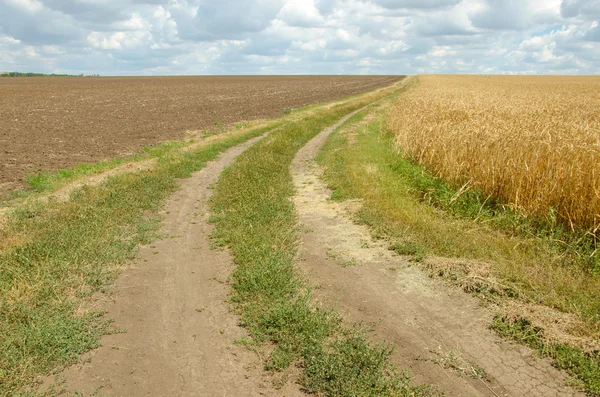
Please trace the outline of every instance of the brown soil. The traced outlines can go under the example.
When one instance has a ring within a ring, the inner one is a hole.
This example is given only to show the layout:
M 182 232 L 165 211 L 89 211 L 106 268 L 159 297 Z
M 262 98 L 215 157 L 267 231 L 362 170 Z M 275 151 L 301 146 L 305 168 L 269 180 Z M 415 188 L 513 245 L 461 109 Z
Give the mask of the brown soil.
M 297 194 L 294 200 L 302 227 L 302 245 L 298 260 L 298 266 L 313 284 L 320 299 L 337 308 L 350 320 L 372 326 L 374 340 L 391 342 L 396 347 L 392 358 L 399 367 L 410 370 L 416 383 L 428 383 L 436 385 L 450 396 L 584 396 L 566 385 L 566 375 L 552 366 L 548 360 L 538 358 L 531 349 L 502 340 L 489 329 L 493 314 L 490 310 L 482 307 L 476 298 L 431 278 L 405 258 L 394 255 L 380 242 L 372 240 L 368 228 L 352 223 L 349 214 L 356 203 L 340 204 L 330 201 L 331 192 L 319 180 L 320 171 L 312 159 L 332 129 L 326 129 L 299 152 L 292 166 L 292 171 Z
M 248 120 L 282 115 L 284 109 L 297 108 L 313 103 L 327 101 L 388 85 L 394 81 L 401 80 L 400 76 L 222 76 L 218 77 L 134 77 L 6 78 L 0 79 L 0 189 L 6 191 L 22 185 L 24 176 L 43 171 L 51 171 L 75 164 L 133 153 L 143 146 L 173 139 L 183 139 L 186 131 L 215 127 L 215 122 L 225 125 L 243 120 Z
M 243 346 L 235 345 L 235 340 L 247 335 L 237 324 L 238 318 L 231 313 L 226 302 L 229 289 L 227 278 L 234 265 L 228 252 L 211 250 L 209 238 L 211 227 L 207 222 L 208 212 L 207 201 L 210 195 L 210 185 L 215 182 L 223 169 L 256 140 L 255 139 L 230 150 L 182 183 L 181 188 L 171 199 L 164 211 L 165 218 L 161 231 L 165 237 L 149 246 L 142 247 L 138 265 L 124 272 L 115 285 L 111 300 L 104 305 L 109 314 L 115 320 L 114 327 L 128 331 L 102 337 L 102 347 L 84 355 L 80 363 L 57 376 L 64 381 L 65 393 L 79 391 L 87 395 L 138 396 L 298 396 L 303 395 L 292 382 L 277 391 L 263 369 L 263 359 Z
M 119 175 L 153 169 L 156 164 L 156 159 L 152 158 L 144 160 L 129 162 L 105 171 L 85 176 L 80 177 L 69 183 L 67 183 L 56 190 L 38 195 L 33 195 L 24 199 L 18 198 L 10 200 L 0 204 L 0 225 L 6 221 L 6 215 L 17 208 L 21 205 L 35 201 L 44 202 L 52 201 L 63 202 L 68 200 L 73 192 L 85 186 L 97 186 L 114 176 Z M 182 152 L 186 152 L 222 139 L 228 136 L 235 136 L 247 132 L 248 128 L 257 127 L 261 126 L 264 122 L 260 122 L 251 123 L 242 129 L 230 130 L 220 134 L 203 137 L 194 137 L 187 146 L 177 149 Z

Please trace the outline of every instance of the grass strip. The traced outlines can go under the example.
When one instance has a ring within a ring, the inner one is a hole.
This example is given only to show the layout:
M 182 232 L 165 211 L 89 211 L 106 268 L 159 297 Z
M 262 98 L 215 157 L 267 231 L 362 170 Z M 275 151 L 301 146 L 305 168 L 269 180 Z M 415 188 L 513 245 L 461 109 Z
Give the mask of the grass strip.
M 338 200 L 363 199 L 363 207 L 357 214 L 357 220 L 370 226 L 375 236 L 391 239 L 393 248 L 401 253 L 405 252 L 489 261 L 494 264 L 492 270 L 495 276 L 506 282 L 516 294 L 523 298 L 581 316 L 594 329 L 600 322 L 600 292 L 597 279 L 581 268 L 565 266 L 560 251 L 543 239 L 537 238 L 525 238 L 503 233 L 489 226 L 489 222 L 460 215 L 438 205 L 432 205 L 431 200 L 435 195 L 443 195 L 450 201 L 459 193 L 414 163 L 398 155 L 393 146 L 393 136 L 382 123 L 383 114 L 358 127 L 334 133 L 326 143 L 318 159 L 325 168 L 324 179 L 333 190 L 332 198 Z M 471 209 L 476 205 L 466 201 L 453 200 L 457 206 L 464 206 Z M 358 123 L 365 113 L 354 116 Z
M 12 201 L 17 199 L 34 198 L 38 195 L 54 191 L 65 185 L 82 177 L 100 173 L 113 169 L 124 164 L 163 157 L 170 153 L 194 144 L 203 145 L 204 142 L 193 139 L 167 141 L 142 147 L 137 153 L 123 157 L 118 157 L 87 163 L 80 164 L 53 171 L 44 171 L 25 176 L 26 187 L 0 194 L 0 205 L 10 205 Z M 232 127 L 230 135 L 238 135 L 246 132 L 260 129 L 265 131 L 275 129 L 284 122 L 281 118 L 268 122 L 263 122 L 253 126 L 254 122 L 241 122 Z M 222 126 L 217 131 L 205 129 L 200 137 L 215 140 L 227 139 L 224 135 L 218 136 L 226 131 Z M 304 116 L 300 111 L 300 117 Z
M 323 129 L 347 114 L 383 96 L 374 94 L 325 110 L 316 111 L 309 119 L 289 123 L 278 132 L 246 151 L 220 178 L 211 201 L 212 221 L 216 226 L 214 237 L 220 244 L 229 246 L 235 258 L 236 268 L 232 275 L 233 287 L 232 300 L 240 313 L 242 323 L 249 331 L 255 343 L 271 342 L 276 346 L 266 365 L 270 370 L 282 370 L 293 364 L 304 369 L 300 383 L 309 391 L 324 396 L 427 396 L 435 394 L 430 387 L 422 386 L 413 387 L 407 374 L 398 372 L 389 362 L 390 348 L 369 343 L 365 334 L 359 327 L 346 328 L 338 314 L 315 303 L 307 283 L 294 272 L 293 264 L 297 249 L 297 219 L 291 197 L 294 191 L 289 167 L 297 151 Z
M 412 256 L 416 262 L 426 260 L 424 266 L 429 266 L 425 256 L 430 255 L 454 258 L 466 258 L 490 264 L 490 276 L 498 280 L 502 287 L 487 288 L 482 284 L 467 290 L 491 299 L 515 298 L 527 302 L 534 302 L 576 315 L 584 323 L 578 331 L 585 337 L 597 338 L 600 321 L 600 290 L 597 278 L 582 266 L 569 266 L 571 259 L 550 240 L 534 236 L 525 237 L 501 232 L 502 224 L 519 223 L 518 215 L 501 209 L 476 192 L 463 192 L 450 186 L 415 163 L 399 155 L 394 148 L 394 137 L 384 124 L 388 107 L 366 117 L 368 112 L 359 112 L 346 127 L 332 134 L 317 159 L 325 167 L 324 180 L 333 189 L 332 200 L 361 199 L 363 206 L 355 215 L 357 221 L 370 227 L 374 237 L 389 240 L 390 248 L 402 255 Z M 555 358 L 555 365 L 570 372 L 575 378 L 584 379 L 583 386 L 590 393 L 597 388 L 600 371 L 600 361 L 597 354 L 585 355 L 581 349 L 572 346 L 543 344 L 539 342 L 545 354 Z M 446 269 L 431 268 L 427 270 L 443 273 L 445 277 L 466 278 L 464 274 L 456 274 Z
M 14 212 L 0 230 L 0 395 L 16 395 L 36 377 L 75 362 L 80 354 L 98 346 L 100 336 L 110 331 L 110 320 L 91 306 L 95 293 L 106 291 L 117 276 L 123 264 L 136 256 L 138 245 L 156 238 L 160 220 L 155 214 L 178 185 L 178 179 L 187 177 L 193 172 L 199 170 L 225 150 L 266 132 L 266 128 L 259 128 L 186 152 L 168 150 L 158 157 L 157 166 L 152 170 L 115 176 L 98 186 L 82 188 L 74 193 L 69 202 L 32 205 Z

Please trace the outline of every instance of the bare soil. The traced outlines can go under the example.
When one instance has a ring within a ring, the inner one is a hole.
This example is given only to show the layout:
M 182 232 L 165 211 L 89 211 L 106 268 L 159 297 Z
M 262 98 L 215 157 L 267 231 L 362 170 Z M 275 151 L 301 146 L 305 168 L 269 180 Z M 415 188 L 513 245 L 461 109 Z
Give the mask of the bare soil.
M 128 162 L 111 169 L 102 172 L 80 177 L 71 182 L 67 183 L 56 190 L 23 199 L 18 198 L 10 200 L 0 204 L 0 226 L 6 219 L 6 215 L 22 204 L 29 203 L 34 201 L 45 202 L 51 201 L 62 202 L 69 200 L 72 193 L 84 186 L 97 186 L 114 176 L 123 174 L 143 171 L 153 169 L 157 161 L 153 158 L 150 159 Z M 177 150 L 182 152 L 186 152 L 221 139 L 227 136 L 234 136 L 246 132 L 248 127 L 238 130 L 231 130 L 217 135 L 195 138 L 190 144 Z M 257 122 L 253 124 L 256 127 L 260 126 L 263 122 Z
M 238 320 L 226 303 L 229 290 L 228 277 L 234 265 L 228 252 L 211 250 L 209 237 L 212 227 L 207 223 L 210 185 L 215 182 L 223 169 L 257 139 L 253 139 L 226 152 L 190 178 L 183 181 L 181 188 L 170 200 L 164 211 L 165 217 L 161 232 L 165 237 L 149 246 L 143 247 L 137 264 L 123 273 L 116 283 L 110 301 L 103 304 L 109 316 L 115 320 L 114 327 L 127 332 L 102 337 L 102 347 L 84 355 L 79 363 L 57 376 L 57 380 L 64 382 L 65 393 L 81 392 L 85 395 L 142 396 L 303 396 L 293 382 L 275 390 L 272 380 L 263 369 L 264 358 L 242 346 L 235 344 L 236 340 L 247 335 L 244 329 L 237 325 Z
M 420 268 L 406 258 L 395 255 L 382 242 L 372 240 L 368 228 L 353 223 L 350 214 L 360 202 L 335 203 L 330 200 L 331 192 L 319 179 L 320 171 L 313 158 L 333 128 L 324 131 L 299 152 L 292 166 L 292 172 L 297 193 L 294 199 L 303 233 L 297 265 L 315 287 L 318 298 L 339 309 L 348 320 L 370 326 L 375 340 L 394 344 L 395 348 L 392 358 L 399 367 L 410 370 L 416 383 L 428 383 L 436 385 L 450 396 L 537 396 L 541 397 L 564 396 L 584 396 L 566 385 L 567 375 L 551 366 L 548 360 L 538 358 L 532 349 L 504 341 L 488 329 L 493 316 L 492 311 L 481 306 L 476 298 L 428 277 Z
M 221 76 L 215 77 L 78 77 L 0 78 L 0 192 L 23 186 L 23 177 L 42 171 L 50 171 L 81 163 L 134 153 L 141 147 L 167 140 L 182 139 L 187 131 L 216 127 L 215 122 L 225 125 L 243 120 L 251 120 L 282 115 L 283 110 L 331 100 L 385 86 L 403 77 L 397 76 Z

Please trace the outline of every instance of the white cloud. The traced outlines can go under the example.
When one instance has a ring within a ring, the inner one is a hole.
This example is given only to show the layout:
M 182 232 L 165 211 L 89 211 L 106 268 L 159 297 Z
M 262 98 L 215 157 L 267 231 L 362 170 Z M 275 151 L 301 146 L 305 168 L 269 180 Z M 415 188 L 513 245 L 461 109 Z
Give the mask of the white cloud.
M 113 27 L 118 30 L 136 31 L 146 29 L 148 25 L 148 21 L 140 16 L 142 15 L 137 13 L 133 13 L 130 18 L 124 21 L 120 21 L 114 24 Z M 163 7 L 159 7 L 154 14 L 160 13 L 159 11 Z
M 423 72 L 500 73 L 600 73 L 600 0 L 239 0 L 234 3 L 217 0 L 0 0 L 0 70 L 113 74 L 310 73 L 419 73 Z
M 321 26 L 325 21 L 316 7 L 314 1 L 310 0 L 288 0 L 277 15 L 277 18 L 283 21 L 287 24 L 291 26 L 308 27 Z
M 379 5 L 385 8 L 392 9 L 431 9 L 442 8 L 456 5 L 456 4 L 460 3 L 460 0 L 373 0 L 374 3 Z

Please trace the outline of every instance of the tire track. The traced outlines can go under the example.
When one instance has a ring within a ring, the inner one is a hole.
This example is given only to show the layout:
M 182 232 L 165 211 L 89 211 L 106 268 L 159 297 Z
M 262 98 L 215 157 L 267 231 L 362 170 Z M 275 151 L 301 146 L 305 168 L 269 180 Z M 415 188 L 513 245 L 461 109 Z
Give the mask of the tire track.
M 481 307 L 475 298 L 431 279 L 405 259 L 394 255 L 385 246 L 372 240 L 368 228 L 352 223 L 344 205 L 330 201 L 331 192 L 319 179 L 320 172 L 313 158 L 335 128 L 328 128 L 298 152 L 291 168 L 296 192 L 294 200 L 302 227 L 301 248 L 297 263 L 313 285 L 317 285 L 316 294 L 328 304 L 338 307 L 349 321 L 373 324 L 375 338 L 392 343 L 396 346 L 393 358 L 400 368 L 410 368 L 415 382 L 434 384 L 452 396 L 583 396 L 565 385 L 566 375 L 551 366 L 548 360 L 538 359 L 530 348 L 505 342 L 488 329 L 493 313 Z M 454 352 L 485 372 L 485 376 L 473 378 L 459 376 L 456 372 L 436 364 L 436 359 L 449 354 Z
M 103 346 L 83 356 L 81 363 L 66 370 L 59 377 L 64 379 L 66 393 L 76 391 L 114 396 L 302 396 L 294 385 L 287 385 L 284 389 L 275 390 L 262 367 L 263 361 L 259 356 L 234 342 L 247 334 L 237 324 L 238 318 L 230 312 L 226 302 L 229 290 L 227 278 L 234 265 L 228 252 L 211 250 L 209 237 L 212 229 L 208 222 L 207 201 L 211 194 L 211 187 L 223 170 L 262 136 L 230 149 L 190 178 L 182 181 L 181 187 L 166 204 L 161 234 L 166 237 L 142 248 L 134 267 L 125 271 L 115 284 L 114 292 L 106 308 L 108 315 L 115 320 L 115 328 L 128 331 L 101 338 Z

